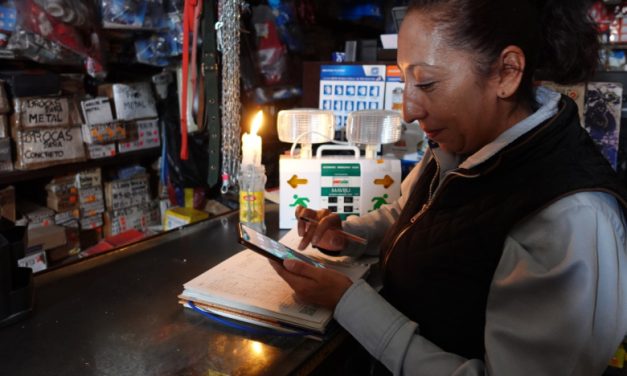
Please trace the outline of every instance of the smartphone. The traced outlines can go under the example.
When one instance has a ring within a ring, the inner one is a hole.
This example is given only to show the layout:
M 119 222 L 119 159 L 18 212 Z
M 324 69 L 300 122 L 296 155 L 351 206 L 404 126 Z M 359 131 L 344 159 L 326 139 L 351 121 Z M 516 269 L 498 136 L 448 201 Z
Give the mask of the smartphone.
M 240 225 L 239 243 L 256 252 L 266 257 L 281 263 L 283 260 L 290 259 L 298 260 L 319 268 L 326 268 L 323 264 L 302 254 L 263 234 L 241 223 Z

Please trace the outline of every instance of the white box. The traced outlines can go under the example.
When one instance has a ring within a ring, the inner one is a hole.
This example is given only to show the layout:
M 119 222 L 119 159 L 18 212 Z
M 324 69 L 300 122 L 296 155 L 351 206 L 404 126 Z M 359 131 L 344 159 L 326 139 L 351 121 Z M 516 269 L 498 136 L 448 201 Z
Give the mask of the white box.
M 400 197 L 401 172 L 400 160 L 396 159 L 369 159 L 349 157 L 326 157 L 307 159 L 294 158 L 287 156 L 280 156 L 280 229 L 290 229 L 296 224 L 295 209 L 298 204 L 314 209 L 328 208 L 337 213 L 344 219 L 350 215 L 364 215 L 384 204 L 393 202 Z
M 110 101 L 108 97 L 98 97 L 88 100 L 82 101 L 81 105 L 83 116 L 85 123 L 90 125 L 97 124 L 103 124 L 113 122 L 114 120 Z
M 116 150 L 116 146 L 115 141 L 114 143 L 104 144 L 99 145 L 97 144 L 87 145 L 87 151 L 89 159 L 97 159 L 101 158 L 112 157 L 117 154 Z
M 151 84 L 147 82 L 138 82 L 140 83 L 104 85 L 99 88 L 99 95 L 106 95 L 113 100 L 116 118 L 118 120 L 132 120 L 157 117 L 156 102 L 152 92 Z

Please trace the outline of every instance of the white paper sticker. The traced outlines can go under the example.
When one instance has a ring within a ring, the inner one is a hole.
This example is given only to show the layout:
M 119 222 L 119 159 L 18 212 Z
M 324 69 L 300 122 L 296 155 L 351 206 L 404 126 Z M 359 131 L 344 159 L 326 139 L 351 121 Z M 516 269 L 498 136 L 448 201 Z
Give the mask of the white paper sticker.
M 18 161 L 22 167 L 27 167 L 39 164 L 54 164 L 54 162 L 84 159 L 85 155 L 81 134 L 80 127 L 72 128 L 57 128 L 25 130 L 16 132 Z
M 90 125 L 97 124 L 101 124 L 113 122 L 113 116 L 111 108 L 111 104 L 109 98 L 105 97 L 98 97 L 93 99 L 82 101 L 81 104 L 83 114 L 85 122 Z
M 70 113 L 70 104 L 67 97 L 34 97 L 32 98 L 21 98 L 15 99 L 15 110 L 19 119 L 19 125 L 26 128 L 39 127 L 52 127 L 72 125 Z
M 150 83 L 144 82 L 132 84 L 113 84 L 113 93 L 116 115 L 118 120 L 132 120 L 146 118 L 153 118 L 158 116 L 155 102 Z

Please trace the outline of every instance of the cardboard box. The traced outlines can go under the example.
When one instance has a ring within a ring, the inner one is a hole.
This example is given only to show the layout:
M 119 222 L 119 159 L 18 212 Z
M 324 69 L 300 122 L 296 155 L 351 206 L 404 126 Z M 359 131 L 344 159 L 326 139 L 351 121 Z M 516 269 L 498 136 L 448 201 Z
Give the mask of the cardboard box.
M 97 187 L 102 187 L 101 168 L 94 168 L 92 169 L 84 170 L 76 174 L 75 178 L 76 180 L 76 186 L 80 189 L 90 188 Z
M 11 107 L 8 98 L 7 94 L 4 87 L 4 81 L 0 81 L 0 114 L 5 114 L 10 112 L 11 111 Z
M 58 212 L 63 212 L 72 211 L 78 209 L 78 203 L 76 195 L 57 195 L 48 193 L 47 198 L 47 207 L 54 210 Z
M 208 218 L 209 214 L 203 211 L 197 210 L 193 208 L 175 207 L 166 210 L 165 217 L 163 221 L 163 227 L 165 231 L 183 226 L 187 224 L 194 223 Z
M 11 139 L 9 138 L 0 138 L 0 161 L 5 161 L 11 162 L 12 160 L 11 147 Z
M 136 229 L 144 232 L 149 226 L 158 225 L 161 218 L 157 201 L 154 201 L 148 204 L 111 211 L 107 211 L 104 215 L 104 235 L 107 236 L 116 235 L 130 229 Z
M 100 214 L 105 213 L 105 206 L 104 201 L 100 200 L 101 201 L 96 201 L 91 203 L 81 204 L 79 208 L 80 216 L 81 218 L 90 217 Z
M 104 203 L 102 188 L 99 186 L 95 186 L 90 188 L 80 188 L 78 196 L 81 207 L 85 206 L 84 205 L 98 202 L 99 203 Z
M 101 214 L 95 214 L 97 215 L 81 218 L 80 221 L 80 226 L 81 230 L 87 230 L 100 229 L 103 225 L 103 219 Z
M 0 217 L 8 219 L 12 222 L 16 222 L 16 212 L 15 193 L 15 189 L 13 186 L 9 186 L 0 190 Z
M 17 151 L 17 155 L 16 168 L 24 170 L 42 168 L 61 163 L 77 162 L 86 160 L 80 126 L 71 128 L 51 128 L 43 129 L 13 130 L 13 137 L 16 143 Z
M 120 122 L 110 122 L 112 123 L 100 124 L 83 124 L 81 128 L 82 129 L 83 141 L 88 144 L 105 144 L 117 141 L 118 140 L 125 140 L 127 136 L 125 123 Z
M 67 241 L 65 227 L 52 224 L 47 226 L 32 228 L 29 227 L 27 235 L 27 246 L 28 248 L 39 245 L 45 250 L 65 245 Z
M 118 152 L 123 153 L 156 147 L 160 147 L 160 136 L 158 119 L 151 119 L 147 120 L 142 120 L 135 122 L 137 130 L 137 139 L 133 141 L 129 140 L 118 142 Z
M 107 210 L 116 210 L 129 207 L 145 204 L 150 202 L 150 189 L 148 175 L 146 174 L 137 174 L 133 178 L 127 179 L 110 181 L 105 183 L 105 199 Z
M 54 210 L 29 202 L 19 202 L 18 208 L 28 225 L 29 230 L 32 228 L 50 225 L 54 223 L 54 217 L 55 213 Z
M 68 127 L 80 123 L 74 102 L 71 97 L 24 97 L 14 99 L 14 113 L 12 116 L 12 123 L 16 128 L 25 129 L 43 127 Z
M 7 138 L 11 137 L 9 129 L 8 119 L 7 115 L 0 115 L 0 138 Z
M 132 120 L 150 118 L 154 118 L 158 116 L 156 108 L 156 102 L 152 92 L 151 84 L 147 82 L 138 82 L 140 83 L 122 84 L 123 83 L 100 85 L 97 92 L 101 96 L 106 96 L 113 100 L 115 116 L 116 120 Z
M 81 101 L 81 106 L 84 122 L 89 125 L 110 123 L 114 121 L 111 105 L 111 103 L 108 97 L 97 97 L 93 99 Z
M 115 156 L 117 154 L 116 149 L 116 143 L 110 143 L 108 144 L 95 144 L 87 145 L 87 153 L 89 159 L 97 159 Z
M 45 251 L 39 247 L 39 248 L 35 250 L 31 250 L 27 251 L 28 254 L 23 258 L 18 260 L 18 266 L 23 267 L 27 267 L 31 268 L 34 272 L 38 272 L 47 269 L 48 265 Z

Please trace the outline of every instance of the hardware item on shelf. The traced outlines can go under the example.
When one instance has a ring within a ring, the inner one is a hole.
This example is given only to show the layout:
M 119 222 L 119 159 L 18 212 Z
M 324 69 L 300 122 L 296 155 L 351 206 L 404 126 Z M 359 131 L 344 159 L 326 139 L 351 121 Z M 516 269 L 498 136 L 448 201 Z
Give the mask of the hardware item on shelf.
M 141 0 L 101 0 L 102 18 L 103 27 L 113 29 L 139 29 L 144 27 L 148 4 L 153 2 Z
M 5 48 L 19 56 L 24 57 L 42 64 L 61 64 L 70 66 L 81 65 L 83 60 L 81 56 L 63 47 L 57 43 L 50 41 L 35 33 L 25 30 L 18 26 L 13 34 L 12 33 Z
M 65 176 L 59 177 L 53 179 L 45 186 L 47 193 L 47 207 L 58 212 L 72 211 L 78 208 L 78 190 L 75 183 L 74 175 L 69 175 Z

